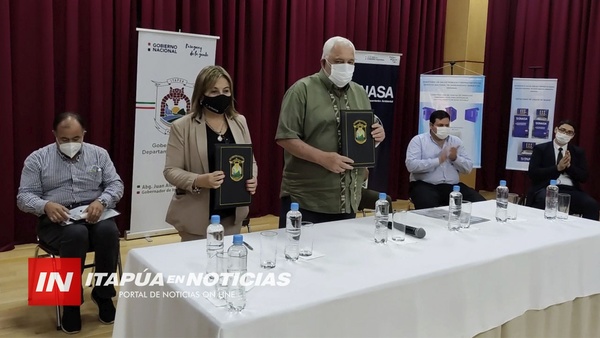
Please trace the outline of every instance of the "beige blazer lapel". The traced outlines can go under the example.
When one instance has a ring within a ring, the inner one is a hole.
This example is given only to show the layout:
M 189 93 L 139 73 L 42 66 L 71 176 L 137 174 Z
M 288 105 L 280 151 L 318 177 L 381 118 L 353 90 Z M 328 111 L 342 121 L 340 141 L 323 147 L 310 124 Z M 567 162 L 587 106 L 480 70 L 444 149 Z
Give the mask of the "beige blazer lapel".
M 246 144 L 242 131 L 238 122 L 233 119 L 229 118 L 226 118 L 227 124 L 228 122 L 228 127 L 231 131 L 236 144 Z
M 194 127 L 195 135 L 196 147 L 204 173 L 209 173 L 209 163 L 207 146 L 206 121 L 203 115 L 195 120 L 200 123 L 195 124 L 195 129 Z

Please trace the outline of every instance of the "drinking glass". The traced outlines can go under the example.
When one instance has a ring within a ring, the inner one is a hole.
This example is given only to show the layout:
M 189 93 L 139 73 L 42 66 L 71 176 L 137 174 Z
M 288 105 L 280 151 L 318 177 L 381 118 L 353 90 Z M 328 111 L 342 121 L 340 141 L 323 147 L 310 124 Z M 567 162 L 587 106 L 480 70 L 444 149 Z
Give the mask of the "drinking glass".
M 518 194 L 514 193 L 509 193 L 508 196 L 507 215 L 507 219 L 510 220 L 516 220 L 517 218 L 518 205 L 520 201 L 520 197 Z
M 277 244 L 278 234 L 276 231 L 262 231 L 260 234 L 260 243 L 261 247 L 260 254 L 260 265 L 262 268 L 269 269 L 276 267 Z
M 569 213 L 570 209 L 570 204 L 571 196 L 568 194 L 563 193 L 559 193 L 558 196 L 557 218 L 561 220 L 567 220 L 568 218 Z
M 227 252 L 217 252 L 216 257 L 216 272 L 219 276 L 219 281 L 215 284 L 217 297 L 219 299 L 225 299 L 226 297 L 228 286 L 225 279 L 224 274 L 227 273 L 228 261 L 229 257 Z
M 406 229 L 405 228 L 407 222 L 408 210 L 399 210 L 393 212 L 392 217 L 391 240 L 398 242 L 405 240 L 405 233 Z
M 307 221 L 302 221 L 301 225 L 301 229 L 300 246 L 299 255 L 305 257 L 311 256 L 313 253 L 314 231 L 314 223 Z
M 472 203 L 469 201 L 462 201 L 462 204 L 460 218 L 460 227 L 463 228 L 468 228 L 470 227 L 470 223 L 472 207 Z

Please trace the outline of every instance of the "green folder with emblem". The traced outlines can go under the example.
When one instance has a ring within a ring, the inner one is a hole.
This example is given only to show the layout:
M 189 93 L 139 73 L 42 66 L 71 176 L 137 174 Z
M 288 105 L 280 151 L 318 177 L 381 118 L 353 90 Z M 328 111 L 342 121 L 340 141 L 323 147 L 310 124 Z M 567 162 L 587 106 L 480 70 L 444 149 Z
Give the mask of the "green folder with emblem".
M 216 144 L 215 155 L 216 170 L 224 171 L 225 177 L 221 186 L 216 189 L 214 209 L 222 209 L 249 205 L 251 202 L 251 196 L 246 187 L 246 181 L 253 177 L 253 153 L 251 144 Z
M 371 134 L 372 128 L 374 121 L 374 115 L 372 110 L 342 110 L 340 116 L 341 141 L 342 155 L 350 158 L 354 160 L 353 167 L 365 167 L 369 168 L 375 166 L 375 142 Z

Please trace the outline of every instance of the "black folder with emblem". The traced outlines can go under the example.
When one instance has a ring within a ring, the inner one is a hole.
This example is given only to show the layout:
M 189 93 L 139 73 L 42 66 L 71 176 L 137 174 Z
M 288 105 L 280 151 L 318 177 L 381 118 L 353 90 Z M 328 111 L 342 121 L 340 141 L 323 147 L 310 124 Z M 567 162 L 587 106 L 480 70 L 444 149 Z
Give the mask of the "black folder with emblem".
M 215 155 L 216 170 L 224 171 L 225 177 L 221 186 L 216 189 L 214 209 L 222 209 L 249 205 L 251 202 L 251 196 L 246 187 L 246 181 L 253 177 L 253 153 L 251 144 L 216 144 Z
M 340 117 L 341 139 L 342 155 L 350 158 L 354 160 L 353 167 L 375 167 L 375 142 L 371 134 L 374 117 L 372 110 L 342 110 Z

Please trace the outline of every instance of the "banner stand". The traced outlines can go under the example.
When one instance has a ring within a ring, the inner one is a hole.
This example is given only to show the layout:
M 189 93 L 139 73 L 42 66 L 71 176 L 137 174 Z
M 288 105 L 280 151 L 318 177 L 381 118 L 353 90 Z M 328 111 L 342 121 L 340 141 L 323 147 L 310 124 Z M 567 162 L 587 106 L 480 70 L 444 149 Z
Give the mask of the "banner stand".
M 388 181 L 390 165 L 391 149 L 391 144 L 389 140 L 393 139 L 393 134 L 394 108 L 399 71 L 399 67 L 402 54 L 395 53 L 364 51 L 357 50 L 355 53 L 355 71 L 353 77 L 353 81 L 364 87 L 369 97 L 374 114 L 379 118 L 385 130 L 386 138 L 376 149 L 376 163 L 375 167 L 369 170 L 368 188 L 377 191 L 388 191 Z
M 195 78 L 201 69 L 215 63 L 216 43 L 219 37 L 138 28 L 138 59 L 133 169 L 130 228 L 125 235 L 125 240 L 176 233 L 175 229 L 165 221 L 165 216 L 175 188 L 165 180 L 163 174 L 167 146 L 171 123 L 190 112 L 192 95 Z
M 429 131 L 430 115 L 436 110 L 445 110 L 450 116 L 450 133 L 460 138 L 467 153 L 473 162 L 473 168 L 481 168 L 481 150 L 484 90 L 485 79 L 484 75 L 428 75 L 422 74 L 420 80 L 420 105 L 418 113 L 419 119 L 419 134 Z

